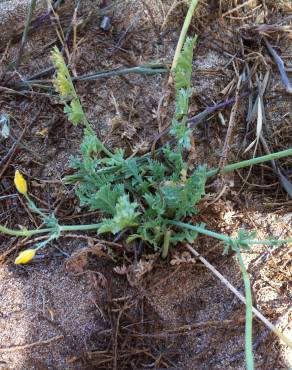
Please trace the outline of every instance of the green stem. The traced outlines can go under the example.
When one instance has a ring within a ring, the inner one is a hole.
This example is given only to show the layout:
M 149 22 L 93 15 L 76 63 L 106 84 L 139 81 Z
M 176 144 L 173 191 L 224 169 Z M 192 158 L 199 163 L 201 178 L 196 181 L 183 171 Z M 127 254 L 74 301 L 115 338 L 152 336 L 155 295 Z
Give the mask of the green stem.
M 20 230 L 10 229 L 0 225 L 0 233 L 1 233 L 13 236 L 19 236 L 19 237 L 23 236 L 24 237 L 29 237 L 38 234 L 46 233 L 50 233 L 52 229 L 48 228 L 44 229 L 24 230 Z
M 83 122 L 86 129 L 87 131 L 88 129 L 89 134 L 94 135 L 95 135 L 103 152 L 109 157 L 112 158 L 113 156 L 113 155 L 105 146 L 97 136 L 96 136 L 94 131 L 83 110 L 83 108 L 80 102 L 80 100 L 79 102 L 82 109 L 83 117 Z M 80 99 L 77 97 L 78 100 Z M 74 90 L 75 92 L 75 89 Z
M 168 254 L 170 241 L 171 234 L 171 230 L 167 230 L 164 236 L 164 241 L 162 249 L 162 258 L 166 258 Z
M 85 225 L 66 225 L 60 226 L 60 231 L 79 231 L 94 230 L 98 229 L 100 226 L 100 224 L 87 224 Z
M 168 224 L 180 227 L 194 231 L 198 232 L 198 233 L 218 239 L 229 244 L 230 244 L 234 241 L 231 238 L 225 235 L 221 234 L 211 231 L 199 226 L 196 226 L 181 222 L 177 221 L 173 221 L 169 220 L 168 223 Z
M 252 298 L 249 277 L 242 258 L 239 248 L 236 246 L 235 250 L 237 254 L 242 272 L 244 283 L 245 288 L 246 310 L 246 321 L 245 342 L 245 346 L 246 362 L 247 370 L 253 370 L 254 368 L 253 364 L 252 343 Z M 203 228 L 199 226 L 195 226 L 180 222 L 170 221 L 170 224 L 192 230 L 205 235 L 216 238 L 229 244 L 230 245 L 235 246 L 235 242 L 229 237 Z
M 289 149 L 277 152 L 262 156 L 243 161 L 235 163 L 225 166 L 222 170 L 223 173 L 228 173 L 238 169 L 250 166 L 268 161 L 274 160 L 292 155 L 292 148 L 290 149 Z M 219 167 L 211 170 L 210 169 L 207 173 L 207 177 L 211 177 L 217 175 L 220 171 Z
M 249 277 L 242 258 L 240 251 L 240 249 L 236 246 L 234 249 L 238 257 L 239 263 L 241 268 L 244 284 L 245 290 L 246 310 L 245 333 L 245 348 L 246 366 L 247 370 L 253 370 L 254 368 L 253 354 L 252 345 L 252 297 Z
M 39 229 L 27 230 L 20 230 L 10 229 L 0 225 L 0 233 L 6 234 L 7 235 L 23 237 L 29 237 L 38 234 L 48 233 L 49 234 L 53 232 L 55 230 L 52 228 Z M 99 228 L 101 224 L 91 224 L 87 225 L 64 225 L 59 226 L 60 230 L 60 232 L 67 231 L 78 231 L 95 230 Z
M 38 214 L 41 218 L 45 219 L 47 216 L 41 211 L 40 210 L 35 204 L 32 199 L 31 199 L 27 193 L 25 194 L 24 195 L 24 196 L 28 203 L 29 208 L 34 212 Z
M 191 4 L 190 5 L 186 16 L 184 22 L 180 35 L 177 45 L 175 53 L 172 64 L 171 71 L 176 67 L 178 60 L 179 57 L 184 44 L 187 32 L 190 25 L 191 20 L 196 7 L 197 7 L 199 0 L 192 0 Z
M 233 245 L 234 244 L 234 240 L 228 236 L 206 229 L 204 227 L 192 225 L 190 224 L 178 221 L 174 221 L 168 220 L 168 224 L 195 231 L 201 234 L 211 237 L 215 238 L 229 244 L 229 245 Z M 262 244 L 275 246 L 274 245 L 276 244 L 281 245 L 279 244 L 284 244 L 291 243 L 292 239 L 280 239 L 275 241 L 267 240 L 246 239 L 244 243 L 251 245 L 262 245 Z

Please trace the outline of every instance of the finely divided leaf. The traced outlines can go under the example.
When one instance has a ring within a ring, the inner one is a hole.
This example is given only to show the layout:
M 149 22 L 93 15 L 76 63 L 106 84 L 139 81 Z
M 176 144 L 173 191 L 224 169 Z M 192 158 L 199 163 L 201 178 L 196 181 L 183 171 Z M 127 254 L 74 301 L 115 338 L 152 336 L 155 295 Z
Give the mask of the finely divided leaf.
M 115 234 L 124 229 L 131 227 L 138 226 L 138 217 L 140 213 L 135 211 L 138 205 L 136 202 L 130 203 L 129 196 L 124 194 L 118 200 L 115 209 L 115 213 L 113 219 L 105 219 L 101 222 L 101 226 L 98 230 L 99 233 L 111 232 L 111 233 Z
M 100 143 L 99 139 L 96 136 L 96 135 L 90 133 L 86 135 L 85 135 L 81 144 L 80 149 L 81 154 L 85 156 L 91 156 L 89 155 L 100 153 L 102 149 Z
M 193 50 L 196 40 L 196 38 L 192 38 L 188 37 L 185 42 L 183 49 L 178 59 L 178 62 L 176 67 L 174 70 L 174 74 L 175 86 L 177 91 L 182 88 L 187 89 L 191 87 L 192 62 L 193 56 Z
M 111 185 L 103 185 L 97 193 L 92 195 L 91 199 L 90 208 L 92 210 L 100 210 L 108 214 L 114 215 L 116 211 L 116 205 L 119 198 L 123 195 L 124 195 L 124 186 L 122 185 L 117 185 L 113 188 L 111 188 Z

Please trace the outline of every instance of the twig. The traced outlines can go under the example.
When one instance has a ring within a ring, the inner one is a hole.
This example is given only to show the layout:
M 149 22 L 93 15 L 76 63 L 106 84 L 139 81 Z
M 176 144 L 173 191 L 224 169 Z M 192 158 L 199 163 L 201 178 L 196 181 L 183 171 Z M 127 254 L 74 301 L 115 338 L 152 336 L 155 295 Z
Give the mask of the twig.
M 235 124 L 236 122 L 236 117 L 238 112 L 238 108 L 239 98 L 240 97 L 239 92 L 240 87 L 242 79 L 242 77 L 240 76 L 237 84 L 235 96 L 235 102 L 232 108 L 230 116 L 229 123 L 225 139 L 224 146 L 222 152 L 222 154 L 219 165 L 219 168 L 224 168 L 227 159 L 228 151 L 230 146 L 230 142 Z
M 12 158 L 16 151 L 17 147 L 21 141 L 26 131 L 27 127 L 25 126 L 19 138 L 14 143 L 7 153 L 2 159 L 0 162 L 0 167 L 2 168 L 0 174 L 0 179 L 2 176 L 5 172 Z
M 20 350 L 24 350 L 39 346 L 48 345 L 54 342 L 64 338 L 64 336 L 63 335 L 59 335 L 46 340 L 34 342 L 29 344 L 16 346 L 4 348 L 0 348 L 0 353 L 15 352 Z
M 226 17 L 225 16 L 230 14 L 244 7 L 254 1 L 255 0 L 249 0 L 245 2 L 232 9 L 229 10 L 223 14 L 222 13 L 222 17 Z
M 24 47 L 26 43 L 29 30 L 29 28 L 33 13 L 36 6 L 36 0 L 31 0 L 31 1 L 27 16 L 24 30 L 21 42 L 21 44 L 18 56 L 16 63 L 16 70 L 19 67 L 24 49 Z
M 201 329 L 206 331 L 206 327 L 212 327 L 229 326 L 233 324 L 237 325 L 240 323 L 245 321 L 245 317 L 240 317 L 236 319 L 220 320 L 211 320 L 203 321 L 187 325 L 184 325 L 180 327 L 156 333 L 140 333 L 132 331 L 127 335 L 130 336 L 145 338 L 161 338 L 168 337 L 171 335 L 179 336 L 177 335 L 186 335 L 190 333 L 195 330 Z M 127 330 L 127 327 L 122 329 Z

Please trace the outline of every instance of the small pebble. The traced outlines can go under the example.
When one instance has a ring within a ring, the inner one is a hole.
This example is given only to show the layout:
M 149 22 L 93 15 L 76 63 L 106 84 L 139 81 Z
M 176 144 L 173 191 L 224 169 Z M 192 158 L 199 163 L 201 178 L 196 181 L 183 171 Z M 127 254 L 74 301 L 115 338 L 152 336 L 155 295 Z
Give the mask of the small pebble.
M 102 21 L 101 19 L 100 27 L 103 31 L 108 32 L 110 29 L 111 25 L 110 18 L 107 16 L 103 16 Z

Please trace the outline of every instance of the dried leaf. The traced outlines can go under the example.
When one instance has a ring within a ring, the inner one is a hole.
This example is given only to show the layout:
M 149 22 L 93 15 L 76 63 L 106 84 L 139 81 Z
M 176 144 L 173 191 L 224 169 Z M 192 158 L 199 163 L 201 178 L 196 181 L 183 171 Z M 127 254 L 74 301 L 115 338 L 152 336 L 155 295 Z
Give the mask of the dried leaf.
M 191 263 L 193 264 L 197 262 L 195 258 L 192 258 L 191 254 L 190 253 L 185 251 L 186 252 L 184 252 L 180 254 L 175 254 L 173 258 L 170 262 L 171 265 L 175 266 L 186 263 Z
M 72 254 L 70 258 L 66 261 L 66 263 L 65 267 L 67 271 L 74 274 L 78 274 L 84 272 L 85 268 L 88 263 L 88 254 L 90 253 L 94 254 L 98 257 L 108 257 L 108 254 L 103 251 L 104 246 L 100 244 L 97 244 L 90 247 L 84 248 Z
M 73 253 L 70 258 L 66 261 L 65 267 L 67 271 L 75 275 L 75 274 L 79 274 L 83 272 L 88 262 L 87 254 L 81 253 L 79 251 L 74 253 Z
M 126 266 L 124 265 L 122 266 L 117 266 L 113 268 L 113 271 L 117 273 L 118 274 L 122 275 L 126 275 L 128 270 Z

